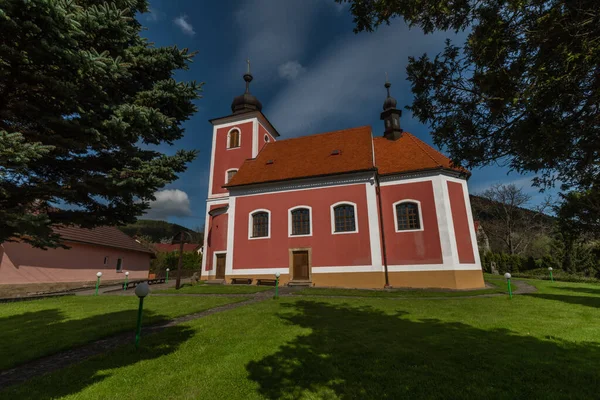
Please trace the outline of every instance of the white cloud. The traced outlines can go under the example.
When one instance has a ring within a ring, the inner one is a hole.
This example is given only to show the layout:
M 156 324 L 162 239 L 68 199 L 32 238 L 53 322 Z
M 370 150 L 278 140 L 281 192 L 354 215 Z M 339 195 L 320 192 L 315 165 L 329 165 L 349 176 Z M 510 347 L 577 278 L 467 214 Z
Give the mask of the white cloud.
M 278 66 L 291 60 L 298 59 L 303 53 L 308 43 L 313 18 L 318 14 L 320 7 L 326 4 L 321 0 L 304 0 L 300 2 L 292 2 L 277 0 L 248 0 L 235 14 L 236 23 L 239 30 L 236 35 L 242 38 L 241 45 L 232 65 L 233 73 L 242 73 L 245 69 L 244 59 L 250 58 L 253 76 L 265 84 L 278 73 Z
M 392 93 L 399 101 L 399 107 L 407 104 L 410 94 L 408 85 L 405 80 L 405 69 L 409 55 L 419 56 L 425 51 L 438 50 L 443 44 L 444 35 L 425 35 L 418 29 L 409 30 L 400 20 L 390 26 L 383 26 L 373 33 L 354 34 L 350 32 L 330 45 L 314 63 L 307 66 L 311 73 L 303 74 L 291 82 L 266 105 L 265 113 L 285 137 L 292 137 L 315 133 L 312 129 L 313 125 L 320 125 L 324 122 L 345 117 L 349 124 L 362 124 L 372 120 L 372 116 L 381 111 L 380 106 L 385 98 L 385 72 L 389 72 L 393 84 Z M 364 110 L 366 106 L 371 108 L 358 115 L 355 110 Z
M 188 22 L 188 16 L 186 15 L 182 15 L 174 19 L 174 24 L 178 26 L 182 31 L 185 34 L 191 36 L 195 35 L 195 32 L 193 27 L 191 23 Z
M 305 71 L 305 68 L 297 61 L 289 61 L 280 65 L 278 69 L 279 75 L 282 78 L 292 80 L 297 79 L 298 75 Z
M 156 200 L 150 203 L 150 208 L 144 217 L 150 219 L 155 219 L 164 220 L 171 216 L 180 217 L 191 216 L 190 202 L 187 193 L 178 189 L 167 189 L 155 193 Z

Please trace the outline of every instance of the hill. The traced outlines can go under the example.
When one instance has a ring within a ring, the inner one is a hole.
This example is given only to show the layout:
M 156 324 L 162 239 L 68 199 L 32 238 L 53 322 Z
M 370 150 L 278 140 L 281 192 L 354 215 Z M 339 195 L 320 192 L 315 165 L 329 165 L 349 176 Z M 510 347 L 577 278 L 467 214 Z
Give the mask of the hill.
M 130 236 L 148 236 L 154 243 L 158 243 L 165 238 L 172 238 L 177 233 L 183 230 L 189 232 L 192 236 L 194 243 L 202 243 L 204 234 L 196 232 L 193 230 L 174 223 L 172 223 L 165 221 L 139 219 L 136 223 L 123 226 L 120 226 L 119 229 Z

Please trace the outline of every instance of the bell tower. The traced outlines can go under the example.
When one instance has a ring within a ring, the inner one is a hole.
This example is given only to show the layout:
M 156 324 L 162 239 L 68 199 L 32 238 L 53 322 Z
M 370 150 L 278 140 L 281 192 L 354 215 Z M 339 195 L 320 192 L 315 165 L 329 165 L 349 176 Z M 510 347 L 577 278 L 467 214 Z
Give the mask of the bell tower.
M 391 84 L 388 79 L 386 74 L 386 81 L 384 86 L 387 91 L 387 97 L 384 102 L 383 107 L 383 111 L 380 116 L 380 119 L 384 121 L 384 137 L 390 140 L 396 140 L 400 138 L 402 134 L 402 129 L 400 126 L 400 119 L 402 112 L 396 108 L 397 102 L 390 94 L 390 90 Z

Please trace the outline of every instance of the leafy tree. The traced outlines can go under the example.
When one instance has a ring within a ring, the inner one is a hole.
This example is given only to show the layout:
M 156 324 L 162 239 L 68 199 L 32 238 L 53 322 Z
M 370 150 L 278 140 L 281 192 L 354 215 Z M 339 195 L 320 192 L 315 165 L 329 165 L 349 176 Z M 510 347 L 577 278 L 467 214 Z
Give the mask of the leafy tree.
M 487 234 L 500 242 L 509 255 L 521 254 L 525 252 L 532 243 L 548 230 L 550 226 L 544 213 L 550 202 L 549 198 L 532 210 L 526 209 L 531 199 L 522 189 L 513 184 L 505 185 L 498 183 L 477 196 L 473 196 L 472 201 L 473 209 L 483 228 Z
M 599 182 L 600 148 L 600 8 L 597 0 L 456 0 L 442 1 L 420 0 L 335 0 L 339 3 L 350 2 L 355 24 L 355 32 L 371 31 L 381 24 L 389 24 L 394 17 L 403 18 L 408 25 L 422 28 L 425 33 L 448 30 L 469 32 L 463 44 L 459 47 L 447 39 L 444 51 L 432 58 L 427 55 L 409 59 L 407 70 L 414 98 L 409 108 L 419 120 L 430 125 L 435 143 L 446 148 L 454 161 L 472 168 L 500 161 L 519 172 L 532 171 L 539 174 L 536 184 L 552 185 L 557 177 L 566 185 L 586 189 Z
M 87 227 L 131 223 L 146 210 L 156 191 L 175 179 L 195 157 L 196 152 L 180 150 L 169 156 L 157 151 L 153 146 L 172 143 L 183 136 L 182 123 L 196 111 L 193 101 L 199 98 L 202 84 L 176 81 L 173 77 L 175 71 L 187 68 L 194 55 L 187 50 L 170 47 L 157 47 L 140 36 L 141 26 L 134 15 L 148 11 L 146 0 L 110 0 L 102 1 L 68 0 L 0 0 L 0 241 L 21 240 L 42 247 L 59 245 L 58 238 L 52 232 L 52 227 L 61 224 Z

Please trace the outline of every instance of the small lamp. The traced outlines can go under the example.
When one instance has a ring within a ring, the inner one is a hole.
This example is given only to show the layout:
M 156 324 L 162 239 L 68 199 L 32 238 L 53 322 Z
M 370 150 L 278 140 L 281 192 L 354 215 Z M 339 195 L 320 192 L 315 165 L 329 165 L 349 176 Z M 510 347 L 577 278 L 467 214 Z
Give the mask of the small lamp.
M 548 267 L 549 272 L 551 280 L 552 283 L 553 281 L 553 272 L 552 274 L 553 269 L 552 267 Z
M 275 274 L 276 279 L 276 283 L 275 294 L 274 299 L 278 299 L 279 297 L 278 293 L 278 289 L 280 273 L 278 270 Z
M 166 270 L 166 279 L 165 283 L 168 283 L 169 277 L 169 273 L 170 269 L 168 267 Z
M 507 272 L 507 273 L 504 274 L 505 279 L 506 277 L 508 289 L 510 299 L 512 299 L 512 295 L 511 280 L 511 274 Z
M 126 290 L 128 285 L 128 281 L 129 271 L 126 271 L 125 274 L 125 282 L 123 286 L 123 290 Z
M 139 304 L 137 324 L 136 332 L 135 343 L 136 348 L 138 348 L 141 334 L 141 324 L 144 298 L 150 293 L 150 289 L 148 283 L 144 282 L 136 286 L 135 293 L 137 297 L 138 295 L 139 300 Z
M 102 272 L 97 272 L 96 277 L 97 275 L 97 280 L 96 284 L 95 293 L 96 297 L 98 295 L 98 291 L 100 282 L 100 279 L 102 275 Z

